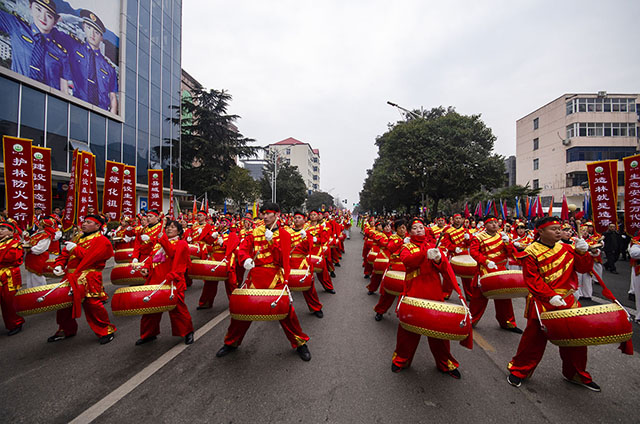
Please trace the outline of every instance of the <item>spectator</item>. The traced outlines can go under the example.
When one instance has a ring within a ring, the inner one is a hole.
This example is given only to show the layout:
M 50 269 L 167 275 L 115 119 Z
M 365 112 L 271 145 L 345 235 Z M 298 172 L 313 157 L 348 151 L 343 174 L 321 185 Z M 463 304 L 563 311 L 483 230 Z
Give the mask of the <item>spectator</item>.
M 604 234 L 604 250 L 606 257 L 606 263 L 604 264 L 604 268 L 614 274 L 618 274 L 616 269 L 615 262 L 617 261 L 621 245 L 622 245 L 622 240 L 616 229 L 616 225 L 612 223 L 609 226 L 607 230 Z

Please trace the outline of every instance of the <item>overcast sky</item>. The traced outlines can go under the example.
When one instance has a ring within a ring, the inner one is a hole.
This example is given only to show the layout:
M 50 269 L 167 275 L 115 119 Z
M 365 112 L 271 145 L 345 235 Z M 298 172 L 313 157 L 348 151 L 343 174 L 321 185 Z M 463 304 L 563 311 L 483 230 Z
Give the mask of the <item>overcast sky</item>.
M 236 1 L 184 0 L 183 5 L 182 67 L 207 88 L 227 89 L 233 97 L 229 112 L 242 116 L 237 123 L 241 133 L 263 146 L 292 136 L 321 150 L 321 189 L 352 204 L 358 201 L 358 194 L 378 152 L 374 140 L 387 130 L 387 124 L 402 119 L 398 111 L 385 103 L 389 100 L 407 108 L 453 106 L 462 114 L 480 114 L 497 138 L 494 151 L 506 156 L 515 154 L 515 121 L 566 92 L 639 93 L 640 77 L 638 38 L 639 1 L 443 1 L 408 0 Z

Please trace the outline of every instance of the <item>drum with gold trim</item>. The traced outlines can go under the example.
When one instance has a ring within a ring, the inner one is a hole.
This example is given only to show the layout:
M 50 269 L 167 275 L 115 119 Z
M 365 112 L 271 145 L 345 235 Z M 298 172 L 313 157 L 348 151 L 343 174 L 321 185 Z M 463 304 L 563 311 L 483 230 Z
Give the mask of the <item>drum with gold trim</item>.
M 16 311 L 17 315 L 24 316 L 67 308 L 72 306 L 73 298 L 71 294 L 70 285 L 67 281 L 61 284 L 56 283 L 18 290 L 15 294 L 14 298 Z
M 198 259 L 194 259 L 188 267 L 188 277 L 194 280 L 215 281 L 223 281 L 229 279 L 229 270 L 228 261 L 204 260 Z
M 478 266 L 476 261 L 469 255 L 458 255 L 451 258 L 450 261 L 451 265 L 456 276 L 469 279 L 474 278 L 478 271 Z
M 139 285 L 145 283 L 146 279 L 140 272 L 140 269 L 144 266 L 142 265 L 135 266 L 131 263 L 121 263 L 114 266 L 111 271 L 110 276 L 111 283 L 115 285 Z
M 508 299 L 522 297 L 526 297 L 529 291 L 523 277 L 522 271 L 516 270 L 506 270 L 504 271 L 497 271 L 481 276 L 478 283 L 483 295 L 489 299 Z
M 322 272 L 323 268 L 323 257 L 318 255 L 310 255 L 309 258 L 310 265 L 314 267 L 314 272 Z
M 389 294 L 396 296 L 400 295 L 404 289 L 404 284 L 406 273 L 405 271 L 396 271 L 388 269 L 385 273 L 382 279 L 382 286 L 385 291 Z
M 306 291 L 310 289 L 314 281 L 313 271 L 308 268 L 303 269 L 291 269 L 288 281 L 288 285 L 291 291 Z
M 42 275 L 46 277 L 52 278 L 56 277 L 54 273 L 53 274 L 53 269 L 55 266 L 55 259 L 48 259 L 45 263 L 43 268 Z
M 115 292 L 111 300 L 111 308 L 115 316 L 128 316 L 141 315 L 169 311 L 175 308 L 177 304 L 177 297 L 170 284 L 164 284 L 162 285 L 148 285 L 118 288 Z
M 377 249 L 371 248 L 368 253 L 366 257 L 366 261 L 371 265 L 373 265 L 376 258 L 378 254 L 379 250 Z
M 114 259 L 116 263 L 127 263 L 131 262 L 134 249 L 133 248 L 130 248 L 126 249 L 119 249 L 115 250 L 114 255 Z
M 290 299 L 286 290 L 280 289 L 235 289 L 232 293 L 229 300 L 229 309 L 231 317 L 237 320 L 246 321 L 270 321 L 281 320 L 287 317 L 290 307 Z
M 400 321 L 400 325 L 406 330 L 422 335 L 435 338 L 449 340 L 462 340 L 469 336 L 471 329 L 471 321 L 466 314 L 466 310 L 463 306 L 437 301 L 404 296 L 402 299 L 398 309 L 398 317 Z
M 189 249 L 189 253 L 191 258 L 194 259 L 200 258 L 200 246 L 197 244 L 190 244 L 188 245 Z
M 384 255 L 383 253 L 379 253 L 376 257 L 373 263 L 373 272 L 377 274 L 383 274 L 384 272 L 387 268 L 389 264 L 389 258 Z
M 631 339 L 633 331 L 632 325 L 625 310 L 615 302 L 611 304 L 599 305 L 576 308 L 542 312 L 540 314 L 540 318 L 546 330 L 547 337 L 552 344 L 565 347 L 584 346 L 624 342 Z

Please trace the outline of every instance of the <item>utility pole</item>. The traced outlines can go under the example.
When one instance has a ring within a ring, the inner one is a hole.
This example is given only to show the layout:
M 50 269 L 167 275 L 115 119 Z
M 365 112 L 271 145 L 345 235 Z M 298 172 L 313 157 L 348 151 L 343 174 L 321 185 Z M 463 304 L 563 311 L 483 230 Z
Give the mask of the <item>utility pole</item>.
M 408 115 L 411 115 L 412 117 L 420 119 L 420 118 L 424 118 L 424 111 L 422 111 L 423 116 L 421 116 L 412 111 L 398 105 L 390 101 L 387 101 L 387 105 L 388 104 L 391 106 L 395 107 L 400 110 L 404 112 Z

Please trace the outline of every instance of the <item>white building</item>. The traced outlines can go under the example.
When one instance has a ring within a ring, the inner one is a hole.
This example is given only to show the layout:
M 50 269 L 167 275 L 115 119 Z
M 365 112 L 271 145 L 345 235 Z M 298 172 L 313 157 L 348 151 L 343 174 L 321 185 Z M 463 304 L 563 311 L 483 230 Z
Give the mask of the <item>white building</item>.
M 320 189 L 320 155 L 318 149 L 313 149 L 310 144 L 302 142 L 291 137 L 276 143 L 271 144 L 266 147 L 268 155 L 277 150 L 280 157 L 287 159 L 291 165 L 297 168 L 303 179 L 309 191 L 316 191 Z

